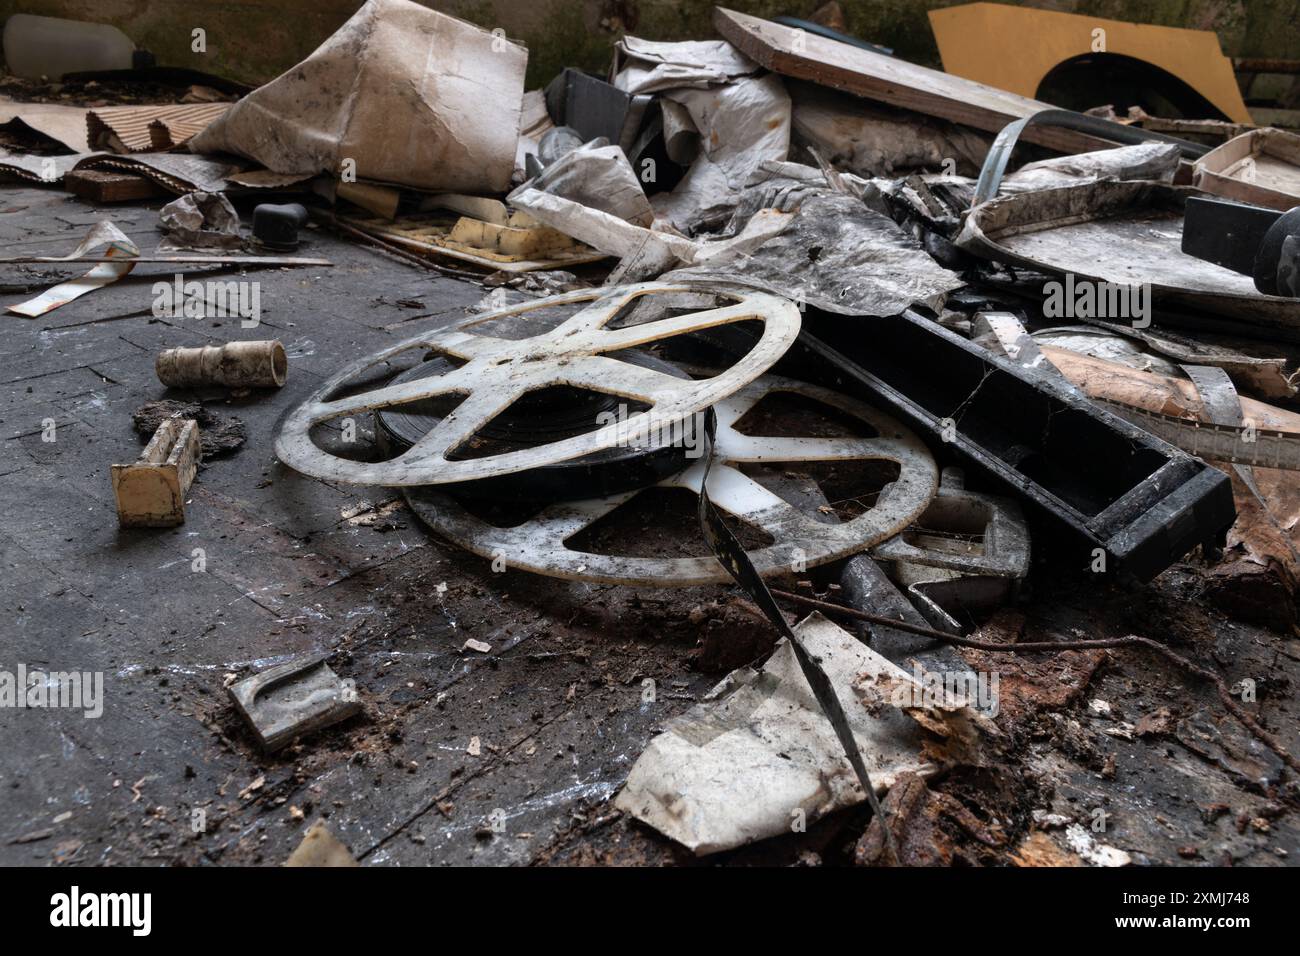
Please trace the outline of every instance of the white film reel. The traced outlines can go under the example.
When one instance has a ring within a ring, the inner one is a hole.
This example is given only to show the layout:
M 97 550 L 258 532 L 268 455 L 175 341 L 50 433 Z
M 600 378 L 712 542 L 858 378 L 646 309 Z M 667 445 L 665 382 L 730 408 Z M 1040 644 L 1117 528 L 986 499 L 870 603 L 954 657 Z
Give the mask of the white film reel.
M 765 575 L 823 564 L 857 553 L 900 533 L 920 515 L 936 493 L 938 477 L 936 462 L 918 437 L 895 419 L 847 396 L 795 380 L 766 375 L 716 404 L 717 438 L 709 484 L 709 496 L 717 508 L 769 533 L 775 543 L 748 552 L 758 572 Z M 650 586 L 683 586 L 722 583 L 731 579 L 714 556 L 675 558 L 617 556 L 574 550 L 566 542 L 633 498 L 637 492 L 549 506 L 519 526 L 499 528 L 469 513 L 449 494 L 437 488 L 410 488 L 406 495 L 414 511 L 443 537 L 484 558 L 543 575 L 599 583 Z M 858 462 L 889 461 L 899 465 L 899 476 L 871 508 L 843 524 L 826 523 L 801 511 L 745 473 L 739 465 L 809 462 Z M 788 393 L 809 398 L 869 425 L 878 435 L 870 438 L 757 437 L 740 433 L 733 426 L 769 394 Z M 704 469 L 703 459 L 655 487 L 688 489 L 698 494 Z
M 406 487 L 467 481 L 509 474 L 570 460 L 614 446 L 639 433 L 654 435 L 740 390 L 779 360 L 799 334 L 800 314 L 793 303 L 765 293 L 711 293 L 731 303 L 618 328 L 606 327 L 622 310 L 645 297 L 695 295 L 709 291 L 686 284 L 648 283 L 607 289 L 583 290 L 496 310 L 447 328 L 423 333 L 345 367 L 287 417 L 275 444 L 276 455 L 288 466 L 315 478 L 356 484 Z M 586 388 L 644 403 L 648 407 L 627 419 L 583 434 L 525 449 L 480 457 L 453 457 L 486 424 L 526 393 L 556 385 Z M 311 433 L 314 426 L 370 411 L 401 407 L 418 400 L 453 395 L 464 396 L 455 409 L 408 449 L 388 461 L 366 462 L 340 457 L 316 445 Z M 613 358 L 608 353 L 645 347 L 681 334 L 756 320 L 763 325 L 755 347 L 728 368 L 705 380 L 681 378 Z M 444 375 L 386 384 L 334 399 L 367 370 L 413 352 L 421 356 L 433 351 L 465 363 Z M 499 318 L 587 301 L 588 305 L 548 332 L 518 340 L 475 334 L 471 328 Z

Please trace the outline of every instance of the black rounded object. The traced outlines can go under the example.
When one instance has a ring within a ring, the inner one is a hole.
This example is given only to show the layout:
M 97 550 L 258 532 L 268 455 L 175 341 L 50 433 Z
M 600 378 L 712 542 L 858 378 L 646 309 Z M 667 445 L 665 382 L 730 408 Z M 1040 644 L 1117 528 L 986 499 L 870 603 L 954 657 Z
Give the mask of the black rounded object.
M 253 237 L 268 248 L 288 250 L 297 247 L 299 239 L 298 229 L 308 221 L 308 212 L 302 204 L 261 204 L 255 207 L 253 219 Z
M 1253 271 L 1254 282 L 1257 289 L 1264 294 L 1287 296 L 1288 292 L 1280 290 L 1278 282 L 1278 269 L 1281 262 L 1283 242 L 1290 236 L 1300 236 L 1300 205 L 1282 214 L 1267 230 L 1255 256 Z

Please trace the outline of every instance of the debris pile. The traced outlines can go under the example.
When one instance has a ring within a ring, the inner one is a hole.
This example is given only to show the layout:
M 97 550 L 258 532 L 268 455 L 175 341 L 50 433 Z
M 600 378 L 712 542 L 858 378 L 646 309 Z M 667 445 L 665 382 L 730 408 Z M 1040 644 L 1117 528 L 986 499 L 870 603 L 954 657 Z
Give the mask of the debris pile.
M 1170 722 L 1119 723 L 1108 701 L 1082 698 L 1105 661 L 1139 684 L 1157 666 L 1207 693 L 1198 717 L 1228 724 L 1292 771 L 1294 730 L 1228 686 L 1200 648 L 1168 648 L 1153 616 L 1149 634 L 1068 632 L 1035 618 L 1036 641 L 994 635 L 1009 618 L 1104 593 L 1150 595 L 1176 574 L 1183 595 L 1289 635 L 1297 624 L 1300 427 L 1300 137 L 1278 128 L 1240 129 L 1212 147 L 1153 120 L 1167 97 L 1105 101 L 1033 99 L 1052 66 L 980 39 L 1065 31 L 1088 17 L 977 4 L 930 13 L 947 73 L 823 25 L 715 9 L 716 38 L 671 42 L 621 35 L 603 77 L 572 69 L 526 91 L 528 50 L 504 36 L 405 0 L 370 0 L 303 62 L 233 101 L 80 107 L 11 103 L 0 171 L 106 205 L 105 216 L 68 256 L 9 256 L 4 262 L 94 268 L 6 311 L 38 321 L 143 267 L 176 270 L 154 290 L 170 316 L 239 318 L 202 344 L 180 334 L 156 352 L 157 392 L 135 421 L 151 438 L 137 462 L 110 466 L 121 527 L 175 527 L 214 499 L 189 497 L 201 460 L 239 448 L 296 480 L 372 488 L 379 504 L 343 513 L 353 533 L 398 528 L 392 513 L 407 508 L 455 562 L 539 577 L 543 586 L 620 589 L 638 597 L 701 588 L 701 608 L 730 592 L 742 620 L 744 662 L 641 739 L 609 805 L 698 855 L 725 853 L 840 819 L 850 861 L 865 865 L 1068 862 L 1112 866 L 1135 858 L 1061 810 L 1046 780 L 1055 751 L 1114 776 L 1080 721 L 1138 738 L 1180 733 Z M 316 358 L 295 382 L 289 328 L 272 284 L 223 283 L 216 273 L 316 275 L 348 263 L 314 254 L 327 233 L 416 267 L 408 296 L 475 284 L 475 306 L 388 325 L 374 344 Z M 226 685 L 253 760 L 297 751 L 373 718 L 365 687 L 350 677 L 350 631 Z M 1166 118 L 1249 125 L 1250 116 L 1223 56 L 1187 89 L 1214 111 Z M 1213 34 L 1181 30 L 1164 45 L 1118 21 L 1096 21 L 1133 55 L 1178 43 L 1219 54 Z M 161 242 L 154 253 L 110 220 L 116 202 L 156 204 Z M 351 864 L 353 854 L 318 822 L 289 865 Z M 214 400 L 275 408 L 274 435 L 211 411 Z M 502 653 L 503 638 L 457 630 L 453 646 L 472 660 Z M 1036 817 L 989 781 L 1007 766 L 1025 782 Z M 257 328 L 267 307 L 285 343 Z M 441 581 L 437 613 L 456 621 Z M 18 133 L 52 150 L 20 149 Z

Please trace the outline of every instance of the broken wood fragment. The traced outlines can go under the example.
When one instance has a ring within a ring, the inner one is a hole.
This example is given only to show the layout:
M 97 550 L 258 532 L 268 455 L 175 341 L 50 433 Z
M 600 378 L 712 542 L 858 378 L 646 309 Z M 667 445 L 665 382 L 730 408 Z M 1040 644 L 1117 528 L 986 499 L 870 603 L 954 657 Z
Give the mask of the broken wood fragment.
M 63 184 L 68 191 L 78 197 L 98 204 L 142 200 L 168 195 L 166 191 L 150 179 L 127 173 L 84 169 L 71 171 L 65 175 Z
M 191 419 L 170 419 L 161 424 L 137 461 L 130 464 L 115 464 L 111 466 L 111 478 L 118 509 L 119 523 L 124 527 L 173 527 L 184 523 L 184 498 L 196 474 L 199 457 L 199 435 L 197 422 Z
M 348 849 L 327 827 L 323 821 L 319 820 L 308 829 L 301 842 L 283 865 L 287 867 L 356 867 L 360 865 Z

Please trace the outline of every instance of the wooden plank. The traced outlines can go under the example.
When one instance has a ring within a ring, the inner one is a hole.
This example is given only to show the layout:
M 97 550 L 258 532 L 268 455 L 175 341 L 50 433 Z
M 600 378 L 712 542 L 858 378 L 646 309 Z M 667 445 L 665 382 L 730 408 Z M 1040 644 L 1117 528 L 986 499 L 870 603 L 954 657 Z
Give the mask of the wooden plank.
M 147 178 L 130 174 L 95 170 L 73 170 L 64 176 L 64 185 L 67 190 L 80 198 L 99 203 L 134 201 L 168 195 L 167 191 Z
M 783 75 L 813 82 L 873 100 L 991 132 L 998 132 L 1010 122 L 1054 106 L 966 79 L 717 6 L 714 17 L 715 28 L 727 40 L 766 69 Z M 1111 148 L 1117 144 L 1105 139 L 1057 127 L 1029 125 L 1019 138 L 1069 154 Z

